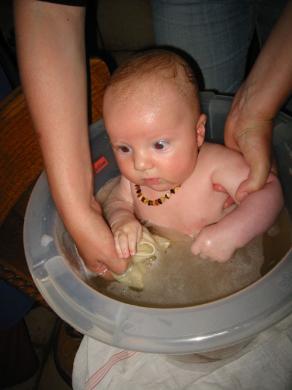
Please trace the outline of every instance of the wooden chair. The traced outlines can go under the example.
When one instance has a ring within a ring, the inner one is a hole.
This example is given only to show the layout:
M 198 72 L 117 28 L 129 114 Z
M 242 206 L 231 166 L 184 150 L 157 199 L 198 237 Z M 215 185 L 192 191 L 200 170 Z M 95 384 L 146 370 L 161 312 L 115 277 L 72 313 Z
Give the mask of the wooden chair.
M 22 239 L 23 219 L 26 206 L 32 187 L 43 169 L 42 157 L 27 106 L 21 89 L 19 87 L 0 103 L 0 278 L 6 281 L 35 299 L 39 304 L 46 304 L 36 288 L 29 272 L 24 255 Z M 90 63 L 91 117 L 93 122 L 97 121 L 101 116 L 102 99 L 104 90 L 109 78 L 109 72 L 105 63 L 99 59 L 91 59 Z

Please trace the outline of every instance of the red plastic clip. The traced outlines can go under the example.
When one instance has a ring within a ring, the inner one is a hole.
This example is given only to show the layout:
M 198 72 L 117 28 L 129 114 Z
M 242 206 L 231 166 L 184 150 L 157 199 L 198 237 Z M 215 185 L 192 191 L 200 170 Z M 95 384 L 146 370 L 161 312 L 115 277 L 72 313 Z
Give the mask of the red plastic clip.
M 93 164 L 94 171 L 95 173 L 99 173 L 101 171 L 109 164 L 107 159 L 103 156 L 102 156 L 98 158 Z

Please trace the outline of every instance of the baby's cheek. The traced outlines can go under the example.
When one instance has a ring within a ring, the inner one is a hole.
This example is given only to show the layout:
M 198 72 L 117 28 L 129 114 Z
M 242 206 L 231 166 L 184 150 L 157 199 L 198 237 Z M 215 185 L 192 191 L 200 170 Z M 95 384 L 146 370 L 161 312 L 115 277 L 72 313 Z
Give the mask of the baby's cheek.
M 189 162 L 185 159 L 176 159 L 169 164 L 167 168 L 168 174 L 172 174 L 173 182 L 182 183 L 193 173 L 194 168 L 194 164 Z
M 121 175 L 122 175 L 127 179 L 132 182 L 136 183 L 137 181 L 137 173 L 136 173 L 132 164 L 123 162 L 122 160 L 121 164 L 119 161 L 117 161 Z

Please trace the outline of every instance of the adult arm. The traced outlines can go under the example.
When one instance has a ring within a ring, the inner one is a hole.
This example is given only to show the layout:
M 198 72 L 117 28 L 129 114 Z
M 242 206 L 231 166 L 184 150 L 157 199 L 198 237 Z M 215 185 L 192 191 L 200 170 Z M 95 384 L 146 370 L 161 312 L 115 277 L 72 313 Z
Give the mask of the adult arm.
M 259 55 L 249 75 L 236 94 L 225 126 L 225 144 L 229 147 L 241 151 L 250 168 L 250 172 L 247 180 L 243 181 L 237 190 L 236 199 L 240 201 L 249 193 L 257 190 L 262 187 L 265 183 L 271 168 L 271 151 L 273 120 L 281 107 L 292 92 L 292 52 L 289 47 L 292 39 L 292 1 L 289 1 L 283 13 L 274 28 Z
M 84 30 L 85 8 L 55 4 L 34 0 L 15 0 L 14 5 L 18 58 L 23 88 L 32 117 L 41 148 L 52 194 L 58 210 L 66 227 L 75 241 L 79 250 L 90 270 L 99 272 L 105 269 L 103 263 L 116 272 L 123 272 L 127 265 L 117 258 L 112 235 L 102 217 L 100 206 L 94 199 L 93 188 L 93 179 L 90 156 L 87 120 L 87 90 L 85 58 L 85 45 Z

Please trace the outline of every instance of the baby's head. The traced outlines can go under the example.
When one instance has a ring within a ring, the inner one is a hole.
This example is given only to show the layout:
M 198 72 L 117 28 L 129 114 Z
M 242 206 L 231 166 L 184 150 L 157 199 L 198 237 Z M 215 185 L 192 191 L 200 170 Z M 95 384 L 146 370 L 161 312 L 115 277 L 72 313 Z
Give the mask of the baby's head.
M 117 69 L 113 75 L 105 92 L 103 110 L 105 125 L 108 132 L 121 173 L 134 183 L 148 186 L 157 191 L 166 191 L 175 186 L 183 183 L 193 171 L 196 164 L 198 149 L 204 141 L 206 117 L 200 110 L 199 93 L 196 78 L 191 68 L 185 60 L 172 52 L 164 50 L 153 50 L 131 58 Z

